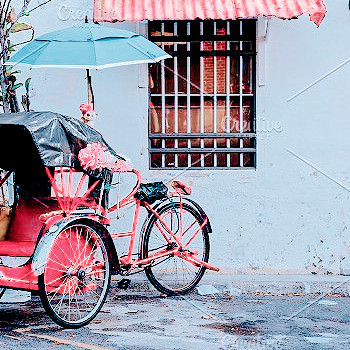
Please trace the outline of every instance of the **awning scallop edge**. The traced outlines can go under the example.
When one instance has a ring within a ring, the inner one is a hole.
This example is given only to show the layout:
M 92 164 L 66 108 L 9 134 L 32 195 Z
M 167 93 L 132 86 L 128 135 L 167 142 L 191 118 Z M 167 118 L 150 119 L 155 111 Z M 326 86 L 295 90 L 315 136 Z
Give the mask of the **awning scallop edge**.
M 208 19 L 231 19 L 254 18 L 261 16 L 273 16 L 284 19 L 288 19 L 295 18 L 304 14 L 308 14 L 311 20 L 319 27 L 327 11 L 326 7 L 323 0 L 94 0 L 94 22 L 101 22 L 130 21 L 153 20 L 164 20 L 168 19 L 175 20 Z

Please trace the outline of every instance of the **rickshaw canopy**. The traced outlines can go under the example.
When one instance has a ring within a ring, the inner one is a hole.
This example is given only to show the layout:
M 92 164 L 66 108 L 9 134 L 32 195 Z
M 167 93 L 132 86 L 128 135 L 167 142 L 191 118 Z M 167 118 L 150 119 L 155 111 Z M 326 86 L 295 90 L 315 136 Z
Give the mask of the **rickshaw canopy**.
M 62 166 L 75 168 L 76 170 L 83 171 L 78 158 L 79 151 L 91 143 L 98 142 L 104 146 L 113 156 L 122 159 L 105 141 L 100 133 L 91 127 L 74 118 L 51 112 L 20 112 L 22 113 L 0 114 L 0 145 L 1 149 L 0 162 L 0 168 L 11 171 L 15 171 L 16 183 L 24 188 L 28 192 L 38 195 L 46 195 L 49 187 L 48 180 L 45 171 L 45 166 L 50 167 L 57 167 Z M 106 175 L 106 169 L 98 170 L 89 173 L 89 175 L 99 178 L 104 178 Z

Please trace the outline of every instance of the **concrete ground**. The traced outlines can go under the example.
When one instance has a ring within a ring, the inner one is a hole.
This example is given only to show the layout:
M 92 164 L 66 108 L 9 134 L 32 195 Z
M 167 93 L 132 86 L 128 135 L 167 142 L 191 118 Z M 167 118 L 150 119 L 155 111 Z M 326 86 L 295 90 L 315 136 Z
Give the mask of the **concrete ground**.
M 287 349 L 350 349 L 350 283 L 342 283 L 350 277 L 344 276 L 258 276 L 206 275 L 200 285 L 213 285 L 218 291 L 213 295 L 200 295 L 196 292 L 184 297 L 163 297 L 151 287 L 142 275 L 133 277 L 131 287 L 127 291 L 117 289 L 114 280 L 106 303 L 96 318 L 87 326 L 77 330 L 65 330 L 57 326 L 47 317 L 38 297 L 34 296 L 28 302 L 0 304 L 0 345 L 4 349 L 88 349 L 92 350 L 115 349 L 146 350 L 187 349 L 195 350 L 214 349 Z M 318 301 L 322 292 L 329 293 Z M 302 311 L 311 302 L 315 303 Z M 331 290 L 342 284 L 337 290 Z M 293 319 L 289 318 L 299 312 Z

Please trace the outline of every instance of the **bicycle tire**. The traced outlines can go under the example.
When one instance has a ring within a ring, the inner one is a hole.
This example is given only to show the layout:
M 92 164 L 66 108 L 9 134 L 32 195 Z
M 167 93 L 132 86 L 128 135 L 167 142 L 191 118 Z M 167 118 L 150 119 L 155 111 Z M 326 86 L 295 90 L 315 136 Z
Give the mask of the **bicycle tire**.
M 159 291 L 167 295 L 185 295 L 195 288 L 203 276 L 206 268 L 202 266 L 196 266 L 178 257 L 169 257 L 162 261 L 156 260 L 150 265 L 144 268 L 146 275 L 152 285 Z M 168 225 L 173 225 L 173 219 L 179 224 L 181 217 L 183 224 L 186 215 L 195 220 L 194 223 L 197 230 L 206 218 L 194 207 L 186 203 L 182 203 L 182 211 L 180 214 L 180 202 L 173 202 L 165 205 L 158 209 L 157 212 L 166 222 L 166 215 L 171 214 L 173 218 L 168 218 L 172 222 Z M 163 236 L 157 235 L 155 228 L 160 223 L 156 216 L 152 215 L 143 234 L 141 255 L 143 259 L 148 258 L 151 251 L 154 252 L 158 249 L 162 249 L 168 244 Z M 197 253 L 203 261 L 208 262 L 209 258 L 209 248 L 210 250 L 208 228 L 205 224 L 196 237 L 201 236 L 201 240 L 197 240 L 197 245 L 202 245 L 202 251 Z M 161 242 L 159 247 L 154 247 L 153 238 Z M 185 278 L 182 272 L 182 283 L 179 278 L 181 271 L 186 272 L 186 276 L 191 278 Z M 163 274 L 158 267 L 167 261 L 167 265 L 163 265 Z M 195 245 L 191 243 L 189 250 L 193 252 Z M 171 259 L 174 267 L 171 267 L 170 260 Z M 177 227 L 170 227 L 172 230 Z M 182 267 L 178 267 L 180 262 Z M 165 276 L 166 272 L 169 276 Z M 171 275 L 175 276 L 172 279 Z M 174 245 L 173 241 L 171 244 Z
M 1 303 L 1 298 L 2 298 L 7 288 L 1 287 L 0 290 L 0 301 Z
M 43 274 L 39 275 L 39 292 L 43 307 L 52 320 L 64 328 L 79 328 L 89 323 L 98 313 L 103 305 L 109 290 L 110 282 L 110 264 L 108 256 L 108 246 L 104 241 L 101 234 L 90 226 L 79 223 L 72 223 L 62 230 L 57 236 L 50 249 Z

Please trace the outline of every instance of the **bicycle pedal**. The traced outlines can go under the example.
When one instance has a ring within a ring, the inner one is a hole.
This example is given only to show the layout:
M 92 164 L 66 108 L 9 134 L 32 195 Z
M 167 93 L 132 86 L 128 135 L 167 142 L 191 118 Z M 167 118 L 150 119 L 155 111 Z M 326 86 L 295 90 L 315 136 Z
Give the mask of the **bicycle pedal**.
M 124 279 L 120 280 L 117 284 L 117 287 L 120 289 L 126 290 L 130 285 L 131 280 L 129 279 Z

